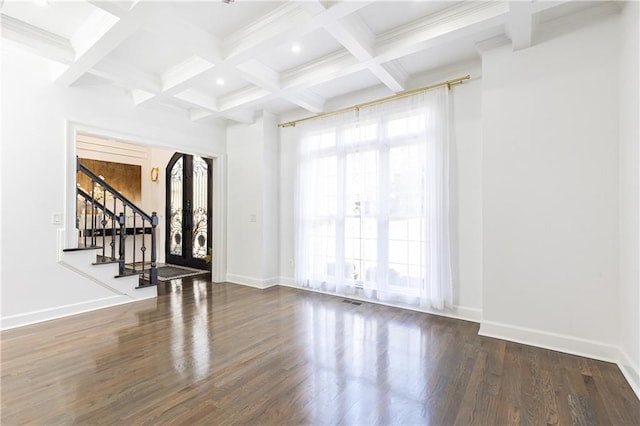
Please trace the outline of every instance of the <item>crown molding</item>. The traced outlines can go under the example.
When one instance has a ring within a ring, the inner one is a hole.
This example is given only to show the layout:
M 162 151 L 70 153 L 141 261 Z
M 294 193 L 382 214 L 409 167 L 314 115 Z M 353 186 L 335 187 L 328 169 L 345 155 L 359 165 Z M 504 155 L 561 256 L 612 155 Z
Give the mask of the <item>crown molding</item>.
M 2 38 L 13 41 L 35 50 L 45 57 L 67 64 L 71 63 L 75 57 L 75 52 L 69 40 L 63 37 L 2 13 L 0 13 L 0 25 Z

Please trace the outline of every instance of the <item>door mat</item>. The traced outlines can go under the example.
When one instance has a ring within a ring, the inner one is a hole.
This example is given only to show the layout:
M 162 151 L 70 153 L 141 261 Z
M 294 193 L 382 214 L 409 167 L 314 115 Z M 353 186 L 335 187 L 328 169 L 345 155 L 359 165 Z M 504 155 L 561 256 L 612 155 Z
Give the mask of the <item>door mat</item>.
M 157 266 L 158 280 L 161 281 L 169 281 L 173 279 L 176 279 L 189 277 L 203 275 L 209 273 L 208 271 L 193 269 L 179 266 L 171 265 L 167 265 L 163 266 Z

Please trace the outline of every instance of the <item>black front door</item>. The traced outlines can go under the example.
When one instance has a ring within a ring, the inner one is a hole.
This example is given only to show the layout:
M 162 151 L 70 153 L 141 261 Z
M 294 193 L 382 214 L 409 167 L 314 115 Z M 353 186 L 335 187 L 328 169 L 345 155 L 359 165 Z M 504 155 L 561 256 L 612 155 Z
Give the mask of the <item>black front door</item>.
M 210 253 L 211 241 L 211 212 L 210 208 L 211 192 L 211 172 L 212 160 L 193 155 L 176 153 L 167 164 L 166 172 L 166 263 L 187 266 L 202 269 L 210 269 L 206 259 Z

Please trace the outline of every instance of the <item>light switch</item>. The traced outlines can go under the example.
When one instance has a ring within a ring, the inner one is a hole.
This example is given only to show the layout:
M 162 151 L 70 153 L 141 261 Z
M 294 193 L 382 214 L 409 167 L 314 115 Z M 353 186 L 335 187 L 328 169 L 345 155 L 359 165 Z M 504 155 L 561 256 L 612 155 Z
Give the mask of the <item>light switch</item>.
M 252 222 L 256 222 L 256 214 L 250 214 L 250 216 L 249 221 Z
M 62 223 L 62 213 L 58 212 L 53 212 L 51 218 L 51 223 L 54 225 L 61 225 Z

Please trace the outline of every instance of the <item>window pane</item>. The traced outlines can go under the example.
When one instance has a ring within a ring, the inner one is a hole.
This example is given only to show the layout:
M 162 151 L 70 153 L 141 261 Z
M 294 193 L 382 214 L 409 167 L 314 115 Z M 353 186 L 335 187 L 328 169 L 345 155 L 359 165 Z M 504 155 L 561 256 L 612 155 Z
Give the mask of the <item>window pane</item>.
M 192 231 L 193 239 L 192 256 L 195 258 L 204 259 L 208 253 L 208 243 L 207 239 L 208 229 L 208 165 L 204 159 L 198 156 L 193 156 L 193 192 L 192 197 L 193 211 L 192 209 L 193 221 Z
M 183 158 L 181 157 L 176 161 L 171 169 L 170 176 L 170 195 L 171 199 L 170 212 L 170 254 L 180 256 L 182 255 L 182 244 L 183 238 L 182 231 L 183 227 L 182 223 L 183 209 Z

